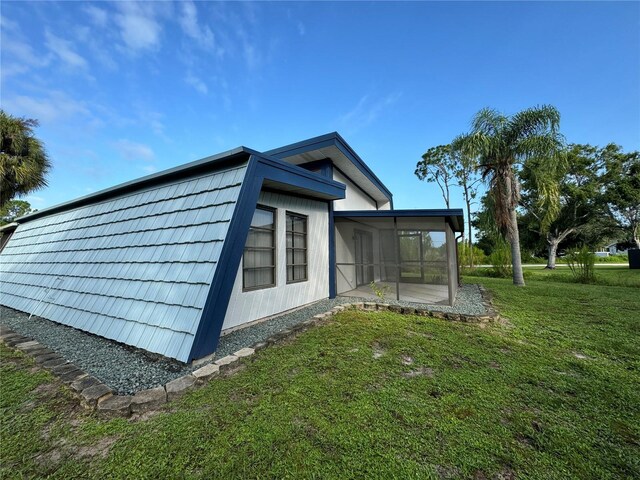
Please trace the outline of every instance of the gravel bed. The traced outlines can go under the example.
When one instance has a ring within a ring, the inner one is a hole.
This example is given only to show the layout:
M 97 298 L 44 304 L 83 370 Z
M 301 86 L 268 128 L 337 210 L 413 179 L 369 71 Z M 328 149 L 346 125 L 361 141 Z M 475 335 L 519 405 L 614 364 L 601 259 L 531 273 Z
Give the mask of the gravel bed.
M 30 319 L 28 314 L 0 306 L 0 322 L 18 333 L 34 339 L 59 353 L 83 370 L 99 379 L 120 394 L 131 395 L 137 391 L 165 384 L 200 367 L 188 365 L 131 347 L 35 316 Z M 334 299 L 325 299 L 313 304 L 236 331 L 224 336 L 220 340 L 216 354 L 217 359 L 266 339 L 275 333 L 306 320 L 319 313 L 323 313 L 340 304 L 376 300 L 371 298 L 338 297 Z M 476 285 L 465 285 L 459 289 L 454 307 L 434 304 L 430 309 L 448 312 L 482 315 L 486 312 L 482 302 L 482 295 Z M 425 307 L 423 304 L 386 299 L 386 303 L 404 306 Z

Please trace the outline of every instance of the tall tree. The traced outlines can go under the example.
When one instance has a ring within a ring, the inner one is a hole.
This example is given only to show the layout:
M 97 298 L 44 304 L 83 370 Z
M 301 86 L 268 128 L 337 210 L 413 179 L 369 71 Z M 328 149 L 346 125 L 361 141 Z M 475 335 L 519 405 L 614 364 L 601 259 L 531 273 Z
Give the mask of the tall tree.
M 422 160 L 417 163 L 415 173 L 419 179 L 437 183 L 440 188 L 446 207 L 450 209 L 450 189 L 454 184 L 461 187 L 466 207 L 468 228 L 468 243 L 471 248 L 473 241 L 472 237 L 471 208 L 477 195 L 480 179 L 477 173 L 476 157 L 466 155 L 464 151 L 454 149 L 451 145 L 442 145 L 431 148 L 422 156 Z
M 422 160 L 416 165 L 415 174 L 420 180 L 425 180 L 428 182 L 436 183 L 440 189 L 447 209 L 450 209 L 450 189 L 454 181 L 455 158 L 449 145 L 441 145 L 428 149 L 422 157 Z
M 28 214 L 33 211 L 29 202 L 21 200 L 10 200 L 3 205 L 0 209 L 0 226 L 13 222 L 15 219 Z
M 528 109 L 511 116 L 507 116 L 495 110 L 487 108 L 478 112 L 473 119 L 471 132 L 454 139 L 453 147 L 478 158 L 478 165 L 483 179 L 487 182 L 492 193 L 495 204 L 495 217 L 498 227 L 510 243 L 513 271 L 513 284 L 524 287 L 519 235 L 516 210 L 520 199 L 520 185 L 515 171 L 525 161 L 532 158 L 538 159 L 539 170 L 535 174 L 535 180 L 541 193 L 541 205 L 545 206 L 546 213 L 542 221 L 546 226 L 558 213 L 558 185 L 553 180 L 556 176 L 555 172 L 561 162 L 563 139 L 559 132 L 560 113 L 553 106 L 541 106 Z
M 587 226 L 594 222 L 602 223 L 605 213 L 603 192 L 605 183 L 605 149 L 599 149 L 590 145 L 573 144 L 567 150 L 567 161 L 559 165 L 556 171 L 559 190 L 559 208 L 557 216 L 546 226 L 542 220 L 546 214 L 541 197 L 545 192 L 540 192 L 536 176 L 541 167 L 535 158 L 525 163 L 520 173 L 523 189 L 522 203 L 524 214 L 521 220 L 524 225 L 545 242 L 547 249 L 547 269 L 556 269 L 556 257 L 559 245 L 569 237 L 583 232 Z
M 46 176 L 50 168 L 50 163 L 42 142 L 34 136 L 33 129 L 38 126 L 38 120 L 13 117 L 0 109 L 0 207 L 4 206 L 8 201 L 18 195 L 24 195 L 32 191 L 42 188 L 47 185 Z
M 623 153 L 619 146 L 612 144 L 605 147 L 605 163 L 607 168 L 606 179 L 606 191 L 605 195 L 610 216 L 617 222 L 621 230 L 626 233 L 631 241 L 640 249 L 640 152 Z

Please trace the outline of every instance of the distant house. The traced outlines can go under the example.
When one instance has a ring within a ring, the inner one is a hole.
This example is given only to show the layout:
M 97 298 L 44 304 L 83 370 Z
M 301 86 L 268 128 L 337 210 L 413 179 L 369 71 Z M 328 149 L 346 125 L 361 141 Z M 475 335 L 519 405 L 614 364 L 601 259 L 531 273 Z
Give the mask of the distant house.
M 394 299 L 432 303 L 453 303 L 458 285 L 455 233 L 463 231 L 462 210 L 394 210 L 391 192 L 336 132 L 262 153 L 242 147 L 126 183 L 22 217 L 0 256 L 0 304 L 187 363 L 215 352 L 221 334 L 267 317 L 336 295 L 373 297 L 372 282 Z
M 619 248 L 620 244 L 619 242 L 614 242 L 603 245 L 596 250 L 595 255 L 599 257 L 607 257 L 611 255 L 626 254 L 627 250 L 626 248 Z

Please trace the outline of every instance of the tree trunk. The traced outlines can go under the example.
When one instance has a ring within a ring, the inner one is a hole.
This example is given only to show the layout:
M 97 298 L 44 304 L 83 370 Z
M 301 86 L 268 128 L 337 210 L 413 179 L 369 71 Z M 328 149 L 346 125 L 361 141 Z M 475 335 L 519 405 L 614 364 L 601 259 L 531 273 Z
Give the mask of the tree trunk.
M 470 267 L 473 268 L 474 266 L 474 256 L 472 239 L 471 211 L 470 202 L 468 192 L 465 195 L 467 211 L 468 229 L 468 233 L 469 239 L 468 243 L 469 247 L 470 263 Z M 466 187 L 465 190 L 466 193 Z
M 517 286 L 525 286 L 521 258 L 519 233 L 515 208 L 512 208 L 510 214 L 510 222 L 511 222 L 509 239 L 511 247 L 512 264 L 513 274 L 513 283 Z
M 547 264 L 545 268 L 548 269 L 556 269 L 556 257 L 558 246 L 560 242 L 558 238 L 551 237 L 547 240 L 548 244 L 548 259 Z

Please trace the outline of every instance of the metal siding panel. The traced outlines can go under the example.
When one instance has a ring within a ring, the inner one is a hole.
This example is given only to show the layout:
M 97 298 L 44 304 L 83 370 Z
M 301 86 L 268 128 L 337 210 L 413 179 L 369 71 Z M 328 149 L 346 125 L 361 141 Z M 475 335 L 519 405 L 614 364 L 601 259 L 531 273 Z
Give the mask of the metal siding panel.
M 203 307 L 240 190 L 238 186 L 227 188 L 243 180 L 246 170 L 246 165 L 171 184 L 158 187 L 36 219 L 20 225 L 0 256 L 2 304 L 25 311 L 36 308 L 45 312 L 45 318 L 132 345 L 186 361 L 197 329 Z M 37 304 L 44 295 L 55 298 Z M 64 280 L 55 288 L 57 276 Z

